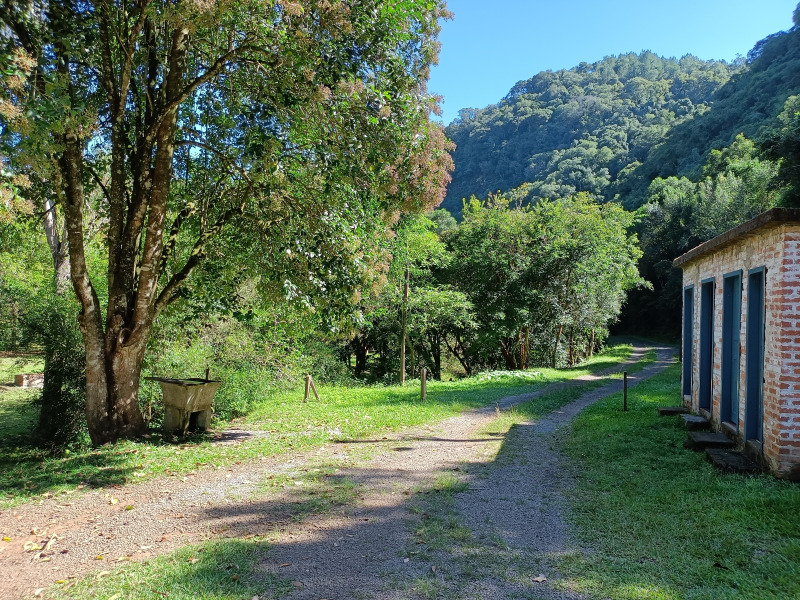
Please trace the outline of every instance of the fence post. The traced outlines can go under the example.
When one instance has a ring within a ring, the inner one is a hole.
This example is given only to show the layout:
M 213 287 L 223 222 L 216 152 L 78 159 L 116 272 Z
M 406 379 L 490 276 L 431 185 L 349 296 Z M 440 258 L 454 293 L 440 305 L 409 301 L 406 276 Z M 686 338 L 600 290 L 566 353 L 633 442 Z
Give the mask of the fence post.
M 627 375 L 628 377 L 627 371 L 623 371 L 623 411 L 628 411 L 627 404 L 628 386 Z
M 305 387 L 304 402 L 307 402 L 309 399 L 310 387 L 311 379 L 311 375 L 306 375 L 305 378 Z
M 426 387 L 427 369 L 424 367 L 422 367 L 421 372 L 421 400 L 424 401 L 426 400 Z

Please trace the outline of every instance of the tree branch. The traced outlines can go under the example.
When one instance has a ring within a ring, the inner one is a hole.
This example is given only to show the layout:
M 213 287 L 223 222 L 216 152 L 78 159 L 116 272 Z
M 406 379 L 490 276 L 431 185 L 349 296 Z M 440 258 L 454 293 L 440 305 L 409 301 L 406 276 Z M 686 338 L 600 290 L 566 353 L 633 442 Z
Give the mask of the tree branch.
M 238 207 L 229 209 L 219 217 L 213 226 L 201 233 L 193 248 L 190 256 L 183 268 L 173 275 L 159 295 L 155 303 L 153 318 L 157 317 L 163 309 L 175 300 L 180 289 L 205 256 L 205 249 L 209 240 L 220 232 L 225 225 L 234 217 L 243 213 L 243 204 Z

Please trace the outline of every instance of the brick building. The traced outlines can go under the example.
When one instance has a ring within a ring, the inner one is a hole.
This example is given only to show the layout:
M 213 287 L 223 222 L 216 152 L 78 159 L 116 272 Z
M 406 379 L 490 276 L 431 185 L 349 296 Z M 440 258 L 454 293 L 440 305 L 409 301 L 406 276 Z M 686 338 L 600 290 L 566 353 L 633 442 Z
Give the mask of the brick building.
M 725 433 L 750 455 L 779 477 L 800 480 L 800 209 L 775 208 L 695 248 L 673 261 L 683 272 L 682 367 L 681 388 L 685 405 L 710 419 L 714 429 Z

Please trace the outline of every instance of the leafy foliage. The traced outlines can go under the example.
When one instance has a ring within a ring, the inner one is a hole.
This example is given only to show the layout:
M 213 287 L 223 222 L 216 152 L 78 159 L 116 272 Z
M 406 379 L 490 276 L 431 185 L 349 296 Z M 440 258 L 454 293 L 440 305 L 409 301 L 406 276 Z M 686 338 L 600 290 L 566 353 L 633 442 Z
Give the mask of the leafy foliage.
M 615 320 L 628 290 L 642 283 L 636 267 L 639 252 L 636 237 L 627 234 L 634 217 L 615 204 L 598 205 L 585 195 L 557 201 L 541 201 L 534 207 L 509 210 L 508 199 L 493 196 L 485 204 L 473 198 L 465 207 L 464 222 L 445 239 L 454 256 L 444 279 L 463 292 L 475 307 L 477 327 L 469 344 L 465 344 L 461 360 L 474 366 L 495 366 L 503 363 L 509 369 L 526 368 L 530 364 L 574 364 L 580 357 L 592 354 L 596 345 L 606 337 L 608 324 Z
M 440 378 L 442 371 L 442 346 L 455 347 L 466 333 L 475 327 L 472 304 L 462 292 L 440 282 L 435 275 L 447 266 L 453 258 L 434 229 L 449 231 L 455 224 L 455 219 L 446 211 L 434 211 L 430 216 L 437 219 L 436 223 L 426 216 L 408 217 L 398 223 L 397 234 L 389 246 L 392 256 L 386 283 L 380 290 L 362 301 L 362 320 L 347 347 L 346 354 L 354 353 L 356 359 L 354 371 L 356 376 L 363 377 L 368 368 L 372 379 L 393 379 L 399 368 L 399 349 L 402 338 L 402 311 L 406 311 L 407 325 L 406 329 L 408 356 L 406 363 L 408 371 L 413 375 L 423 366 L 427 367 L 434 378 Z M 410 291 L 407 304 L 403 301 L 407 271 Z M 369 353 L 378 354 L 378 360 L 369 366 Z
M 676 336 L 679 328 L 682 284 L 682 271 L 672 266 L 673 259 L 694 247 L 782 202 L 786 189 L 781 177 L 779 163 L 769 160 L 754 142 L 739 134 L 730 147 L 712 151 L 703 169 L 704 176 L 696 183 L 685 177 L 656 178 L 648 188 L 648 202 L 639 210 L 643 217 L 639 226 L 643 252 L 641 263 L 643 276 L 653 283 L 653 289 L 634 291 L 627 307 L 627 328 L 636 329 Z
M 451 163 L 442 129 L 428 118 L 436 103 L 424 87 L 437 51 L 438 19 L 449 16 L 441 2 L 354 2 L 249 0 L 244 2 L 173 2 L 148 0 L 96 3 L 51 2 L 33 7 L 15 0 L 4 5 L 0 35 L 0 141 L 16 175 L 28 175 L 37 204 L 55 202 L 68 232 L 71 279 L 80 305 L 80 323 L 86 350 L 87 418 L 93 442 L 100 443 L 143 432 L 144 422 L 135 402 L 144 354 L 157 316 L 190 290 L 215 285 L 234 290 L 244 275 L 237 268 L 199 275 L 200 264 L 213 252 L 230 267 L 232 255 L 261 276 L 265 288 L 333 320 L 351 305 L 354 292 L 380 278 L 385 262 L 382 244 L 399 213 L 430 209 L 441 199 Z M 106 256 L 99 269 L 86 256 L 94 225 L 103 241 Z

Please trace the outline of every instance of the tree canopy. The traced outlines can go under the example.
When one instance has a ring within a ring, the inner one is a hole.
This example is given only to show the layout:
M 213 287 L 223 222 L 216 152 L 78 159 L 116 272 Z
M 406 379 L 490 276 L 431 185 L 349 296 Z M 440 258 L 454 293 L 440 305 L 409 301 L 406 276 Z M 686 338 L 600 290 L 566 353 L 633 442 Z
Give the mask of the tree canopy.
M 91 438 L 96 444 L 143 430 L 137 398 L 143 356 L 156 317 L 201 278 L 202 265 L 208 255 L 261 270 L 274 293 L 322 312 L 348 306 L 355 291 L 379 275 L 386 261 L 381 242 L 400 212 L 430 209 L 441 200 L 451 164 L 443 131 L 428 118 L 436 103 L 424 84 L 437 52 L 438 19 L 447 16 L 443 3 L 405 1 L 265 0 L 225 1 L 99 0 L 95 2 L 6 2 L 2 11 L 0 121 L 3 149 L 14 177 L 26 179 L 27 199 L 63 221 L 71 282 L 81 307 L 79 319 L 86 352 L 87 414 Z M 101 271 L 87 259 L 87 244 L 98 239 L 105 253 Z

